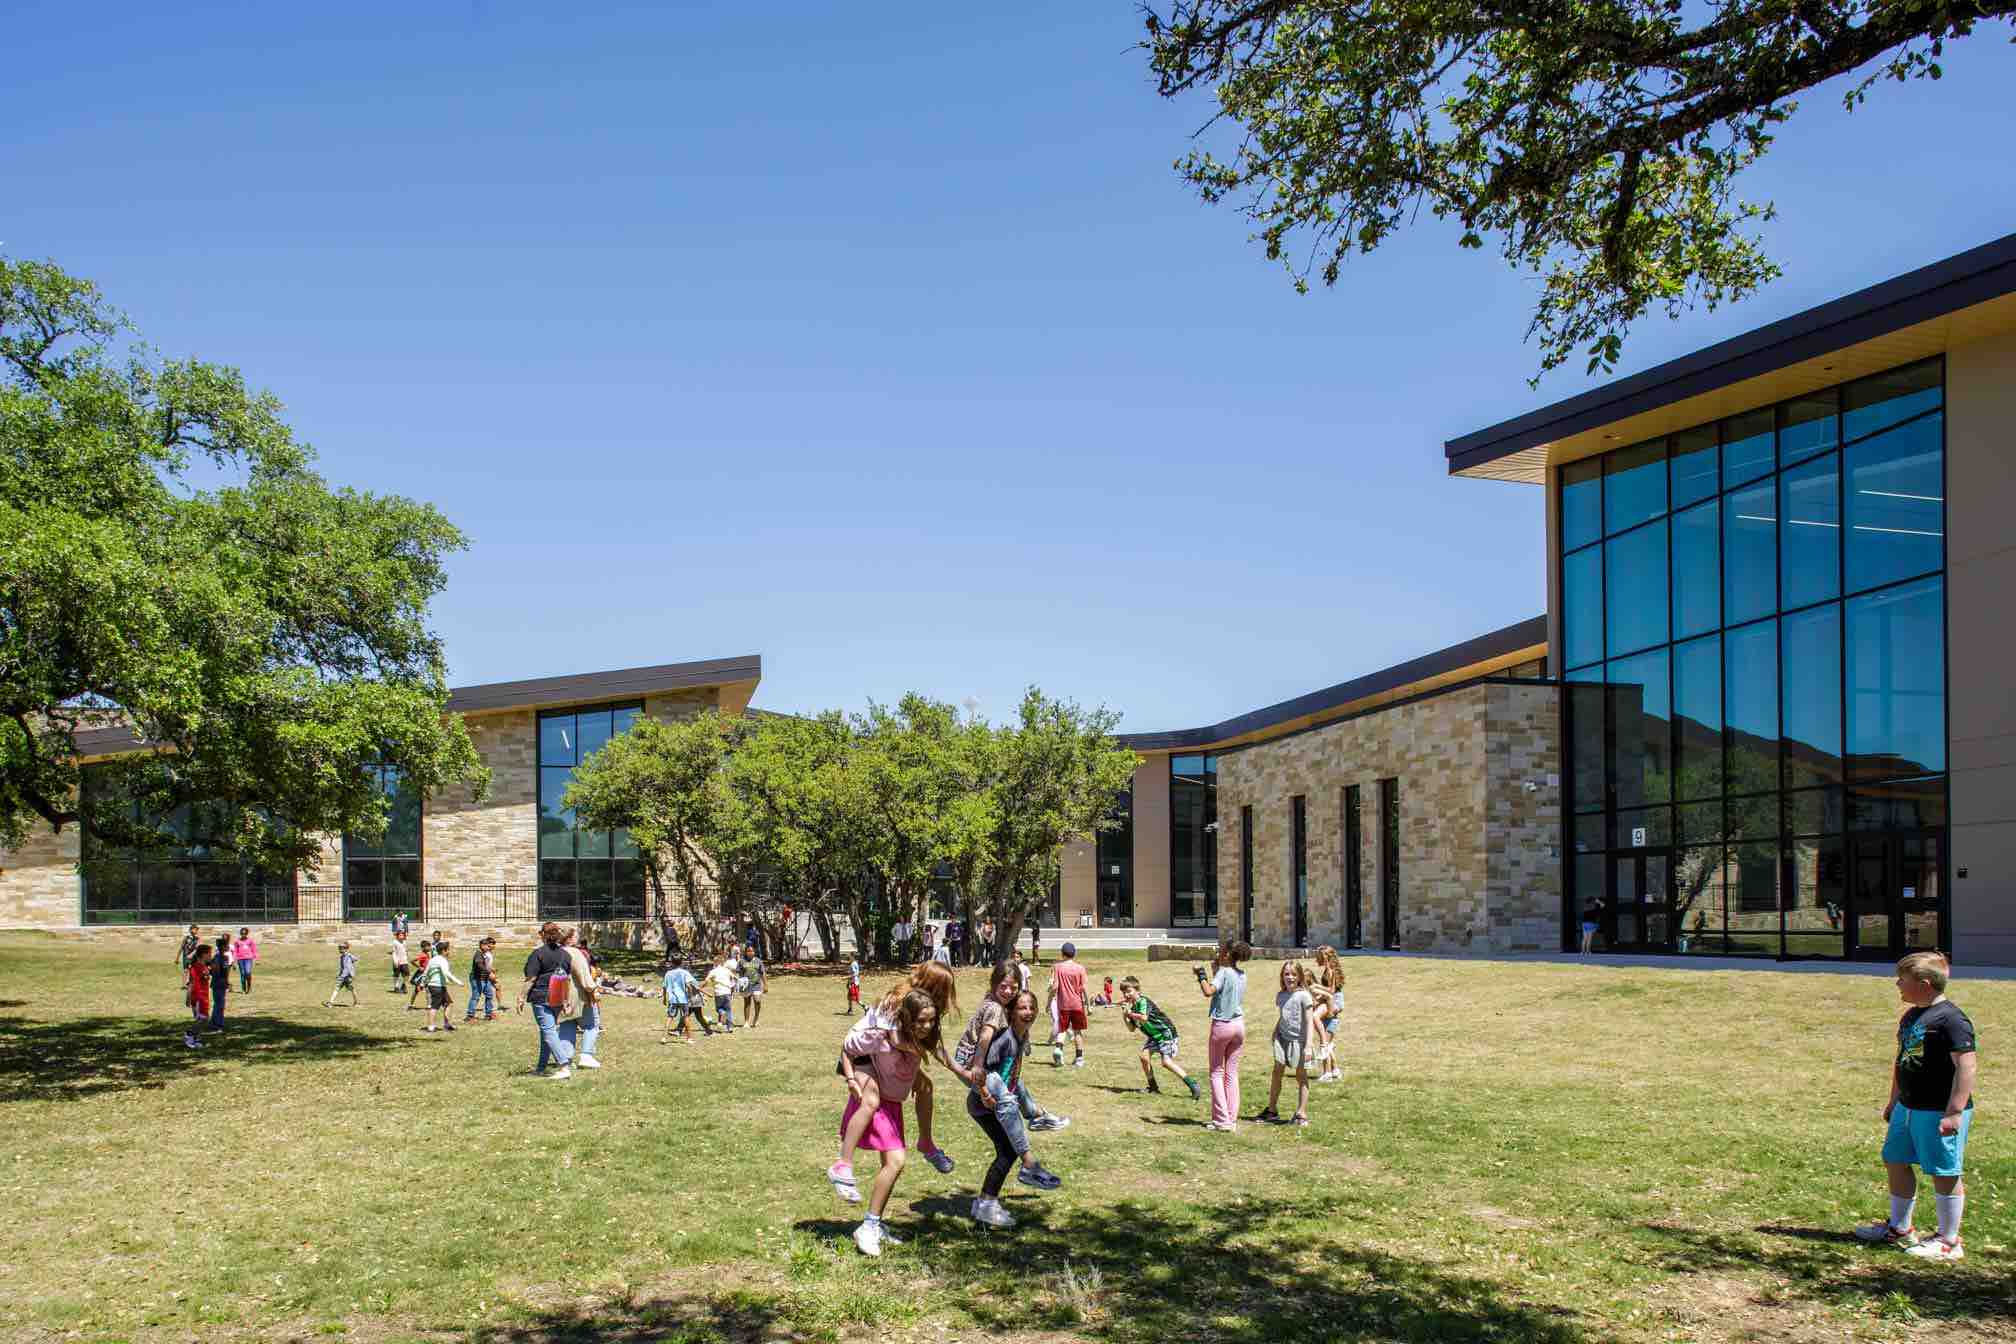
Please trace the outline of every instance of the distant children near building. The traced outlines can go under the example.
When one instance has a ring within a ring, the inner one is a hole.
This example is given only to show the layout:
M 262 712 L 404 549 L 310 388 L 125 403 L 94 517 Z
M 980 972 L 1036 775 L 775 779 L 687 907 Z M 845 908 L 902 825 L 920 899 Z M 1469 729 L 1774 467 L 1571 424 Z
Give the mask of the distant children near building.
M 662 1043 L 691 1043 L 690 1022 L 698 1018 L 706 1035 L 710 1036 L 714 1033 L 699 1012 L 697 998 L 702 991 L 701 984 L 684 962 L 675 957 L 668 957 L 662 979 L 667 1019 Z
M 1153 1070 L 1157 1064 L 1177 1078 L 1186 1086 L 1193 1102 L 1201 1097 L 1200 1084 L 1177 1063 L 1179 1040 L 1177 1028 L 1165 1012 L 1150 998 L 1142 992 L 1137 977 L 1129 976 L 1121 981 L 1118 990 L 1124 1021 L 1130 1030 L 1140 1030 L 1144 1039 L 1139 1058 L 1147 1092 L 1154 1093 L 1161 1091 Z
M 428 1019 L 422 1030 L 430 1033 L 439 1030 L 454 1031 L 455 1027 L 451 1019 L 450 985 L 461 986 L 464 982 L 453 973 L 449 955 L 450 944 L 444 939 L 436 942 L 427 963 L 423 978 L 428 1000 Z
M 212 954 L 208 962 L 210 977 L 210 1030 L 219 1034 L 225 1030 L 225 1016 L 227 999 L 230 991 L 232 962 L 229 951 L 229 942 L 223 934 L 219 933 L 211 946 Z
M 712 996 L 718 1026 L 724 1034 L 733 1034 L 733 995 L 735 988 L 736 974 L 731 964 L 732 956 L 731 952 L 723 951 L 716 958 L 706 977 L 707 992 Z
M 1862 1241 L 1892 1244 L 1919 1258 L 1950 1263 L 1963 1259 L 1961 1228 L 1964 1205 L 1964 1154 L 1973 1116 L 1978 1054 L 1975 1031 L 1969 1017 L 1946 996 L 1951 966 L 1942 954 L 1928 951 L 1910 954 L 1897 963 L 1896 987 L 1906 1007 L 1897 1027 L 1897 1050 L 1883 1118 L 1888 1128 L 1880 1154 L 1888 1175 L 1890 1212 L 1888 1219 L 1856 1227 L 1855 1234 Z M 1920 1240 L 1913 1225 L 1918 1181 L 1914 1167 L 1933 1179 L 1937 1227 L 1934 1236 Z
M 195 959 L 196 950 L 201 944 L 197 925 L 191 924 L 181 942 L 178 954 L 178 961 L 181 975 L 186 979 L 188 969 Z
M 490 1021 L 495 1019 L 497 998 L 494 953 L 496 942 L 494 937 L 486 936 L 480 940 L 471 958 L 469 970 L 469 996 L 464 1019 L 465 1023 L 475 1022 L 479 1002 L 483 1009 L 482 1021 Z
M 406 992 L 410 969 L 410 959 L 407 944 L 407 932 L 403 928 L 395 930 L 390 951 L 393 985 L 392 992 L 396 994 Z
M 357 961 L 351 950 L 351 945 L 347 940 L 337 944 L 338 960 L 335 983 L 324 1006 L 330 1008 L 337 1006 L 335 1001 L 338 994 L 347 991 L 350 995 L 350 1006 L 358 1006 L 358 1001 L 354 982 L 357 969 Z
M 846 983 L 846 1001 L 842 1011 L 850 1017 L 862 1007 L 860 989 L 861 967 L 858 958 L 850 958 Z

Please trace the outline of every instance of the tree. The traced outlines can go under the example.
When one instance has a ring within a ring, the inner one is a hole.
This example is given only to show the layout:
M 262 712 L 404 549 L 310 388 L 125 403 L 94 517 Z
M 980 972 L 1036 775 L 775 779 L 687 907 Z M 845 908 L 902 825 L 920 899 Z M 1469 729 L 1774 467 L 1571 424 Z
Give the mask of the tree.
M 1674 316 L 1695 305 L 1739 300 L 1780 274 L 1745 227 L 1772 216 L 1773 207 L 1736 199 L 1735 178 L 1762 155 L 1804 91 L 1837 76 L 1863 72 L 1844 94 L 1852 110 L 1879 79 L 1940 78 L 1943 45 L 2016 10 L 2016 0 L 1619 0 L 1566 5 L 1491 0 L 1148 0 L 1144 45 L 1164 97 L 1212 87 L 1222 117 L 1245 131 L 1229 160 L 1198 149 L 1176 165 L 1207 203 L 1239 198 L 1270 258 L 1285 262 L 1302 290 L 1313 272 L 1332 285 L 1349 254 L 1369 252 L 1425 209 L 1460 225 L 1465 248 L 1496 235 L 1507 262 L 1545 277 L 1528 336 L 1539 336 L 1543 373 L 1584 349 L 1590 371 L 1615 367 L 1626 328 L 1655 303 Z
M 36 819 L 59 831 L 75 823 L 109 844 L 180 849 L 197 842 L 267 871 L 316 866 L 319 833 L 381 834 L 387 816 L 375 766 L 389 766 L 422 791 L 467 781 L 481 794 L 488 782 L 459 717 L 451 716 L 440 641 L 426 625 L 427 602 L 445 586 L 444 556 L 465 544 L 459 532 L 429 505 L 330 487 L 312 470 L 313 452 L 295 439 L 271 394 L 249 392 L 237 370 L 194 360 L 162 361 L 141 346 L 113 351 L 128 326 L 92 286 L 49 263 L 0 261 L 0 844 L 19 845 Z M 116 758 L 82 791 L 77 733 L 103 727 L 126 727 L 153 749 Z M 197 469 L 238 483 L 196 489 Z

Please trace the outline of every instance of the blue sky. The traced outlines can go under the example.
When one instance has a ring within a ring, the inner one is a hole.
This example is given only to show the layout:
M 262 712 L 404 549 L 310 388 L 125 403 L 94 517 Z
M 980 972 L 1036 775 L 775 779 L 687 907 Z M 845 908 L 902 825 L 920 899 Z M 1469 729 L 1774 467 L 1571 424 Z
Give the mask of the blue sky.
M 758 704 L 797 711 L 921 691 L 1005 715 L 1025 684 L 1122 710 L 1134 731 L 1209 723 L 1536 614 L 1544 608 L 1540 491 L 1445 477 L 1441 442 L 1591 385 L 1571 370 L 1528 390 L 1530 282 L 1430 225 L 1352 266 L 1336 289 L 1298 298 L 1231 210 L 1199 204 L 1169 168 L 1209 108 L 1154 96 L 1129 0 L 1034 0 L 1011 11 L 817 4 L 562 7 L 521 4 L 85 6 L 28 1 L 8 21 L 9 133 L 0 139 L 0 248 L 93 277 L 163 351 L 233 363 L 281 397 L 332 481 L 432 500 L 470 535 L 435 614 L 458 684 L 756 652 L 767 668 Z M 1953 48 L 1944 82 L 1882 87 L 1851 118 L 1832 89 L 1813 93 L 1746 188 L 1782 210 L 1766 237 L 1788 276 L 1747 305 L 1636 331 L 1626 373 L 2009 232 L 2016 217 L 2007 92 L 2016 71 L 2004 24 Z

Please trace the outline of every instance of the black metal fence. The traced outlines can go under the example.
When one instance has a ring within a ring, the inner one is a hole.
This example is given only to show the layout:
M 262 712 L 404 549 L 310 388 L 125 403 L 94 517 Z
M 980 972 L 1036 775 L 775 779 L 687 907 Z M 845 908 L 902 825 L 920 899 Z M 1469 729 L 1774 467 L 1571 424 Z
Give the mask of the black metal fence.
M 347 905 L 341 885 L 299 887 L 299 922 L 335 922 L 388 923 L 396 912 L 406 914 L 415 928 L 454 924 L 494 924 L 525 923 L 546 919 L 642 919 L 642 906 L 633 911 L 600 910 L 593 913 L 569 889 L 548 890 L 542 907 L 539 888 L 534 885 L 465 885 L 431 884 L 421 888 L 350 889 Z

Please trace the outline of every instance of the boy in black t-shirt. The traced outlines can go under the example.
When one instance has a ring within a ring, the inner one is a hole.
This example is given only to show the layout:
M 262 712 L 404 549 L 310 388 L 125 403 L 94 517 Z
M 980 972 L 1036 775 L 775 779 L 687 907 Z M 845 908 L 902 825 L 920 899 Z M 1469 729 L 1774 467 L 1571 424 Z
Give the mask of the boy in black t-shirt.
M 1856 1227 L 1855 1236 L 1864 1241 L 1898 1245 L 1915 1257 L 1942 1262 L 1963 1259 L 1960 1230 L 1964 1205 L 1963 1158 L 1972 1117 L 1977 1058 L 1975 1031 L 1965 1013 L 1945 997 L 1950 965 L 1938 952 L 1919 952 L 1898 961 L 1896 986 L 1908 1008 L 1899 1023 L 1890 1097 L 1882 1113 L 1889 1127 L 1881 1152 L 1888 1174 L 1891 1212 L 1888 1220 Z M 1916 1189 L 1915 1164 L 1934 1180 L 1937 1235 L 1920 1241 L 1912 1227 Z

